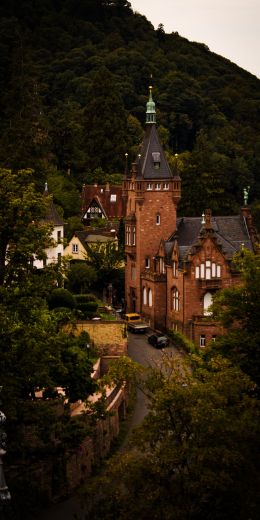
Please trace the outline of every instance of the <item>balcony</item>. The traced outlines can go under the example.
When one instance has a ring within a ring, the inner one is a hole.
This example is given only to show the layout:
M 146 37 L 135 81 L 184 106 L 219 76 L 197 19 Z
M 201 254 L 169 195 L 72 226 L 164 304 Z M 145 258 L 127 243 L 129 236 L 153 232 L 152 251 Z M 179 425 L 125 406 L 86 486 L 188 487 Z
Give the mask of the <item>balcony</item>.
M 166 273 L 159 273 L 152 271 L 148 269 L 144 269 L 141 274 L 141 278 L 147 280 L 149 280 L 155 282 L 166 282 Z
M 213 279 L 202 279 L 196 280 L 199 282 L 201 289 L 206 290 L 217 290 L 221 288 L 222 286 L 222 282 L 221 278 L 215 278 Z

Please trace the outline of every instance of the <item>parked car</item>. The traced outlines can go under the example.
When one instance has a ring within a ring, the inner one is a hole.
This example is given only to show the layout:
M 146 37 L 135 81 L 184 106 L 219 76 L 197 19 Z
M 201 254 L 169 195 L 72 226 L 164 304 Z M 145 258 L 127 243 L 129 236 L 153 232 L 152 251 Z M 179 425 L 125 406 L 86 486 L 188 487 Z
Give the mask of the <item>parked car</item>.
M 148 337 L 148 342 L 155 347 L 159 349 L 159 348 L 163 348 L 169 345 L 169 339 L 168 337 L 161 334 L 153 334 L 149 336 Z
M 146 333 L 149 327 L 146 323 L 141 320 L 141 315 L 137 313 L 129 313 L 124 315 L 124 319 L 127 324 L 127 330 L 133 333 Z

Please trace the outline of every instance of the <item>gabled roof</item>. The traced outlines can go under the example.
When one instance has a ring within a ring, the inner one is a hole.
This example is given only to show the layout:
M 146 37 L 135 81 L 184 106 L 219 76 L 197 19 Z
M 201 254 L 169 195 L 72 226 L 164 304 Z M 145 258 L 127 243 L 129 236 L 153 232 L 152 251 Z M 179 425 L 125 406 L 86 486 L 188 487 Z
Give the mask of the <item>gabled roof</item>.
M 216 243 L 222 250 L 225 255 L 231 259 L 235 252 L 239 251 L 242 245 L 248 249 L 253 250 L 252 242 L 250 238 L 245 220 L 243 217 L 238 215 L 239 216 L 227 216 L 211 217 L 212 235 L 216 241 Z M 200 239 L 204 237 L 204 227 L 201 221 L 201 217 L 184 217 L 177 220 L 177 228 L 168 241 L 166 251 L 168 258 L 171 253 L 175 238 L 178 242 L 181 261 L 185 259 L 189 253 L 194 253 L 193 247 L 198 244 Z
M 124 200 L 122 196 L 122 186 L 116 185 L 117 186 L 112 186 L 108 185 L 83 185 L 82 192 L 82 206 L 81 210 L 83 216 L 94 201 L 98 204 L 102 212 L 107 219 L 119 219 L 123 217 L 125 212 L 125 207 Z
M 162 146 L 159 139 L 155 124 L 150 124 L 152 125 L 147 125 L 145 134 L 143 142 L 140 149 L 138 158 L 135 160 L 138 165 L 138 171 L 137 178 L 150 179 L 168 179 L 173 178 L 173 175 L 165 156 Z M 153 153 L 160 153 L 160 168 L 157 168 L 154 166 Z
M 76 236 L 79 240 L 85 250 L 87 245 L 87 244 L 95 242 L 95 243 L 100 242 L 104 243 L 107 242 L 113 242 L 117 239 L 114 232 L 113 235 L 111 231 L 99 229 L 97 230 L 91 229 L 93 230 L 87 231 L 77 231 L 74 233 L 74 237 Z M 73 240 L 73 236 L 70 241 L 71 243 Z
M 45 218 L 44 219 L 45 222 L 48 222 L 54 225 L 55 226 L 62 226 L 65 224 L 57 211 L 57 210 L 54 204 L 51 195 L 51 197 L 47 213 Z M 49 193 L 47 183 L 45 185 L 44 196 L 49 196 Z

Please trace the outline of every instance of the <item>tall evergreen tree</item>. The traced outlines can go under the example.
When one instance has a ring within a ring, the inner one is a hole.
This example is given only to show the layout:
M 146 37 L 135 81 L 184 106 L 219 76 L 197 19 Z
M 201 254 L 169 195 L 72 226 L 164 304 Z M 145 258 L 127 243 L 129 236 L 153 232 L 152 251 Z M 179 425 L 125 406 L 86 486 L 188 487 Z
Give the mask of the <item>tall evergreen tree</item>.
M 85 142 L 85 147 L 88 158 L 88 165 L 91 170 L 100 167 L 105 171 L 112 172 L 124 167 L 125 139 L 127 128 L 127 123 L 122 101 L 112 75 L 109 70 L 104 67 L 97 71 L 93 78 L 92 87 L 90 93 L 90 97 L 84 112 Z

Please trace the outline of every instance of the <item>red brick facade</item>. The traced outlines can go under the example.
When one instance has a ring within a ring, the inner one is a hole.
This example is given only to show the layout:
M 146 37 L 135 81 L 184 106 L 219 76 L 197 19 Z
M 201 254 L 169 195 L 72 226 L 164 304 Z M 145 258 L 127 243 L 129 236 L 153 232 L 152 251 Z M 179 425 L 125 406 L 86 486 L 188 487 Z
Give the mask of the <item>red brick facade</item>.
M 126 306 L 128 312 L 134 311 L 139 312 L 148 320 L 152 328 L 161 330 L 174 329 L 183 332 L 187 337 L 203 347 L 217 335 L 222 333 L 221 328 L 211 320 L 208 309 L 215 291 L 239 283 L 239 278 L 232 265 L 232 256 L 242 247 L 253 249 L 252 225 L 250 213 L 247 207 L 243 209 L 241 215 L 224 217 L 212 217 L 209 210 L 201 217 L 177 219 L 177 206 L 181 196 L 181 181 L 178 175 L 172 173 L 164 155 L 155 127 L 155 108 L 148 103 L 148 113 L 146 134 L 136 162 L 132 166 L 131 171 L 126 173 L 123 187 L 126 209 L 126 219 L 125 223 L 126 233 Z M 149 118 L 153 117 L 152 124 Z

